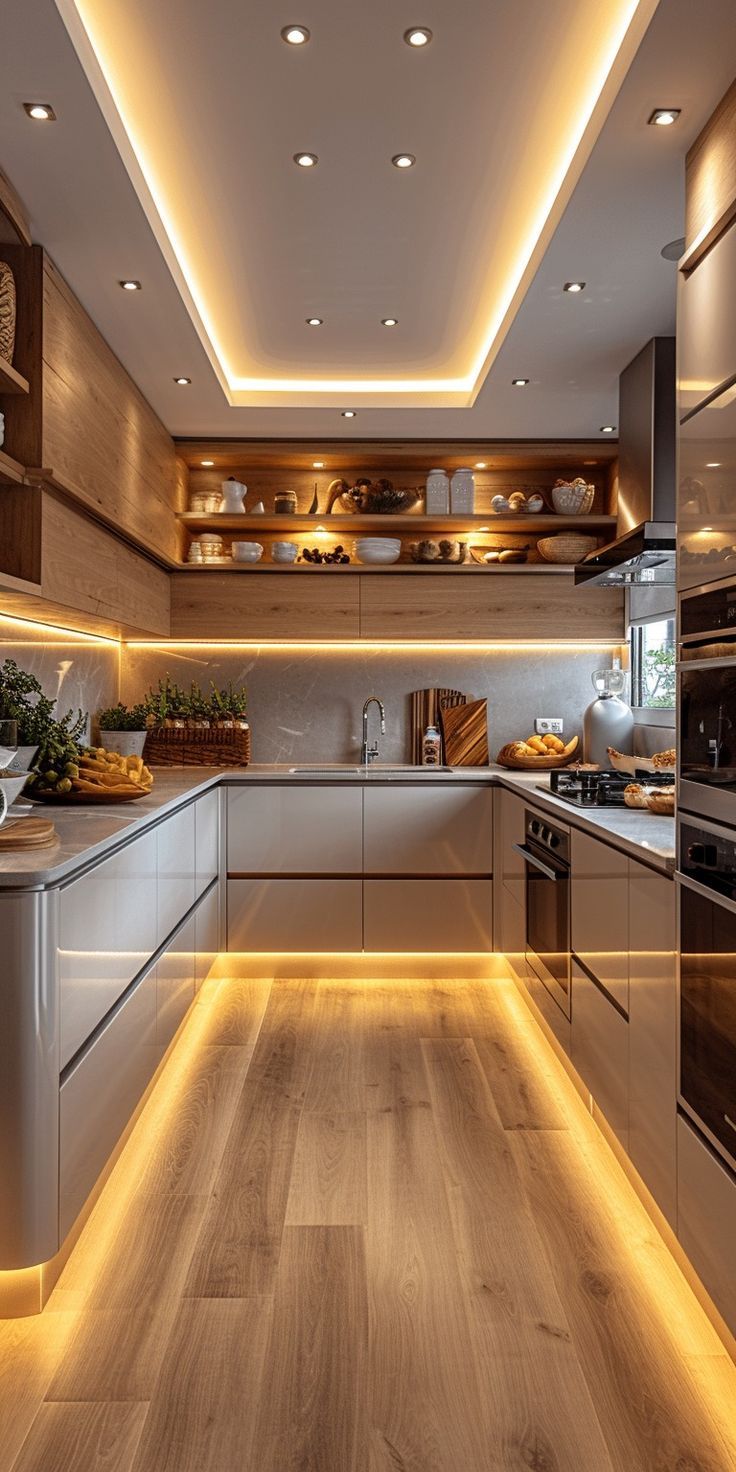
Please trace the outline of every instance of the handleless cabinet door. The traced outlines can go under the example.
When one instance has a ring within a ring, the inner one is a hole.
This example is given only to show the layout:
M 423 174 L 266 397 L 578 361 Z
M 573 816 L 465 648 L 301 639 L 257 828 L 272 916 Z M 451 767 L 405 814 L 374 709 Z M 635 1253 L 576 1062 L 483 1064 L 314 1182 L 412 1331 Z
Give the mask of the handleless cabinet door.
M 220 789 L 214 789 L 201 796 L 194 805 L 195 819 L 195 856 L 196 898 L 201 894 L 219 873 Z
M 625 854 L 573 828 L 572 839 L 571 930 L 573 951 L 627 1014 L 629 960 L 628 908 L 629 874 L 628 860 Z
M 628 1146 L 628 1049 L 629 1027 L 625 1019 L 593 982 L 573 963 L 572 973 L 571 1048 L 572 1062 L 589 1089 L 597 1106 L 624 1147 Z
M 673 1227 L 676 1220 L 677 991 L 675 961 L 676 930 L 674 881 L 630 860 L 629 946 L 630 950 L 629 1013 L 630 1109 L 629 1155 L 642 1178 Z
M 196 939 L 195 968 L 195 991 L 199 988 L 206 979 L 221 949 L 220 924 L 221 886 L 215 885 L 201 901 L 195 913 Z
M 736 373 L 736 295 L 732 289 L 736 276 L 736 223 L 724 234 L 687 278 L 680 281 L 678 293 L 678 374 L 680 418 L 700 404 L 723 383 Z
M 493 794 L 490 788 L 469 785 L 407 786 L 388 784 L 384 786 L 366 787 L 364 797 L 364 865 L 366 875 L 385 874 L 464 876 L 491 875 L 493 859 Z
M 277 879 L 230 879 L 227 885 L 227 928 L 229 952 L 331 952 L 360 951 L 362 947 L 362 883 L 360 879 L 342 880 L 311 878 Z
M 732 1333 L 736 1335 L 736 1181 L 684 1118 L 677 1118 L 678 1184 L 678 1237 L 685 1252 Z
M 492 949 L 492 880 L 413 878 L 366 879 L 364 883 L 364 947 L 367 952 L 452 952 L 465 953 L 488 952 Z
M 360 874 L 362 869 L 362 791 L 359 785 L 293 785 L 232 787 L 228 791 L 228 813 L 227 868 L 230 875 L 324 874 L 343 875 Z
M 679 426 L 678 551 L 678 587 L 683 589 L 734 577 L 734 562 L 728 560 L 736 543 L 736 390 L 733 385 Z M 736 372 L 736 343 L 734 343 L 732 371 Z
M 494 796 L 494 803 L 500 810 L 500 823 L 499 827 L 500 849 L 494 856 L 495 876 L 512 897 L 518 906 L 525 907 L 526 899 L 526 871 L 523 857 L 514 848 L 514 844 L 523 844 L 525 839 L 525 816 L 526 808 L 524 799 L 504 789 L 498 789 Z
M 146 833 L 67 886 L 60 892 L 59 953 L 61 1068 L 65 1066 L 136 975 L 142 970 L 157 947 L 156 902 L 156 834 Z
M 157 964 L 157 1007 L 156 1034 L 157 1042 L 164 1048 L 169 1044 L 193 1000 L 195 986 L 196 918 L 195 912 L 175 934 L 165 952 L 161 955 Z
M 158 944 L 163 943 L 194 903 L 195 895 L 195 804 L 190 804 L 171 815 L 156 828 L 158 873 L 157 878 L 158 912 Z

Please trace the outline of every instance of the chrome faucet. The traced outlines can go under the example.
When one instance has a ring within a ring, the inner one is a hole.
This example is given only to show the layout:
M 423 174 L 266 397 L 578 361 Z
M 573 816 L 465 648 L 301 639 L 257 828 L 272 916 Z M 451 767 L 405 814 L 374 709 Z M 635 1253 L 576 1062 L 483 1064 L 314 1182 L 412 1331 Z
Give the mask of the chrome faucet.
M 365 702 L 363 707 L 362 722 L 363 737 L 361 751 L 361 763 L 366 766 L 371 762 L 377 759 L 379 752 L 378 740 L 371 747 L 368 743 L 368 715 L 370 706 L 374 703 L 378 706 L 380 714 L 380 733 L 385 735 L 385 712 L 383 704 L 377 696 L 371 696 Z

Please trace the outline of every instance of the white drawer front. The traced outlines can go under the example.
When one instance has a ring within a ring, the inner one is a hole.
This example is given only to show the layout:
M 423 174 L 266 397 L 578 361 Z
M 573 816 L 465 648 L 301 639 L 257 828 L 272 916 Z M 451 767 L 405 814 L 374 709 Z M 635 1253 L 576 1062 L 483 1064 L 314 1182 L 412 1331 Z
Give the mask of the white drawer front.
M 59 963 L 61 1032 L 60 1067 L 64 1067 L 135 976 L 142 970 L 157 947 L 156 902 L 156 834 L 145 834 L 61 891 L 60 899 L 60 920 Z
M 228 872 L 257 875 L 315 873 L 360 874 L 362 866 L 362 794 L 360 786 L 292 785 L 228 789 Z
M 219 872 L 219 833 L 220 791 L 216 789 L 200 797 L 195 804 L 195 853 L 196 897 L 202 894 Z
M 388 785 L 384 787 L 366 787 L 364 797 L 364 860 L 366 873 L 461 875 L 489 875 L 492 871 L 493 847 L 493 794 L 489 788 L 439 786 L 432 788 Z
M 492 881 L 482 880 L 401 878 L 396 880 L 366 879 L 364 885 L 364 946 L 366 951 L 385 952 L 489 952 L 492 948 Z
M 624 854 L 604 843 L 573 829 L 572 841 L 571 928 L 573 950 L 624 1010 L 628 1012 L 629 935 L 628 930 L 629 877 L 628 860 Z
M 736 1181 L 683 1118 L 677 1117 L 678 1182 L 678 1236 L 685 1252 L 732 1333 L 736 1334 Z
M 194 998 L 195 981 L 196 915 L 192 915 L 174 937 L 170 945 L 157 962 L 157 1019 L 156 1030 L 157 1042 L 165 1048 L 171 1040 L 183 1019 Z
M 589 1089 L 595 1101 L 611 1128 L 626 1148 L 628 1143 L 628 1023 L 594 983 L 573 963 L 572 987 L 571 1054 L 573 1064 Z
M 195 805 L 191 804 L 168 817 L 156 830 L 157 845 L 158 945 L 162 943 L 192 906 L 195 898 Z
M 359 951 L 362 947 L 362 884 L 360 879 L 350 880 L 305 879 L 243 880 L 228 880 L 227 891 L 227 914 L 228 950 L 232 952 L 326 952 Z
M 196 934 L 195 977 L 195 989 L 199 988 L 206 979 L 221 948 L 220 927 L 220 901 L 221 893 L 220 886 L 214 886 L 200 903 L 195 913 Z

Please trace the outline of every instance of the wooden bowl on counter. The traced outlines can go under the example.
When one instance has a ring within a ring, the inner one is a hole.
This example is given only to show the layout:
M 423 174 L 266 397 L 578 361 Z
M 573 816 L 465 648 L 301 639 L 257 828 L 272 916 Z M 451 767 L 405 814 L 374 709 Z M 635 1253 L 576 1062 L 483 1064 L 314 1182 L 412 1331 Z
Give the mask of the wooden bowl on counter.
M 508 743 L 502 747 L 495 760 L 498 764 L 509 769 L 532 771 L 539 771 L 550 770 L 566 766 L 570 763 L 578 745 L 578 738 L 574 736 L 564 752 L 547 756 L 540 755 L 535 757 L 517 754 L 517 749 L 522 743 L 516 742 Z

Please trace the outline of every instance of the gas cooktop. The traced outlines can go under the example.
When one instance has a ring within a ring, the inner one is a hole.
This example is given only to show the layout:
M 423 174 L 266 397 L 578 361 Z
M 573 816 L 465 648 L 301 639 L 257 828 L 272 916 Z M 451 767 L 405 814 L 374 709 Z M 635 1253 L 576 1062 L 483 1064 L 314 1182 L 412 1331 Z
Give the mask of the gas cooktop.
M 551 771 L 549 788 L 539 783 L 539 790 L 547 792 L 573 805 L 580 807 L 625 807 L 624 790 L 629 783 L 636 782 L 649 786 L 672 786 L 674 778 L 671 772 L 650 772 L 642 770 L 633 775 L 612 770 L 582 771 L 571 769 L 560 769 Z

